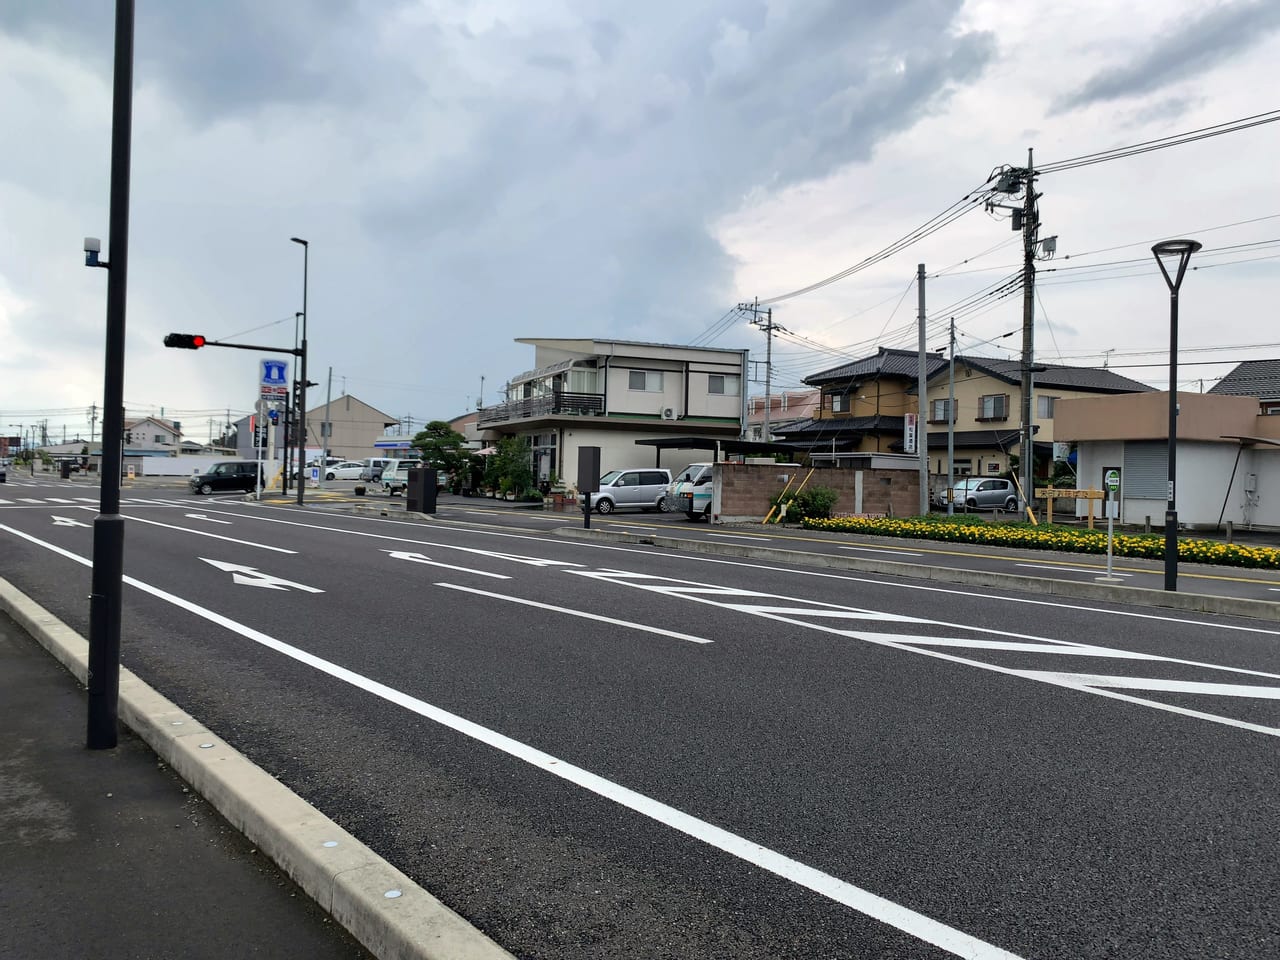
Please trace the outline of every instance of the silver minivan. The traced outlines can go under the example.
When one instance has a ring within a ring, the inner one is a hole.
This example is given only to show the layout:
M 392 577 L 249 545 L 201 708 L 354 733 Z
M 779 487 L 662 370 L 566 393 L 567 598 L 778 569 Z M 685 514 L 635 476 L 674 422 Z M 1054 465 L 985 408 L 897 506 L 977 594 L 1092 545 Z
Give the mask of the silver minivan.
M 600 490 L 589 495 L 591 508 L 604 515 L 622 508 L 637 508 L 647 510 L 667 510 L 667 489 L 671 481 L 670 471 L 664 468 L 631 468 L 622 470 L 610 471 L 600 478 Z

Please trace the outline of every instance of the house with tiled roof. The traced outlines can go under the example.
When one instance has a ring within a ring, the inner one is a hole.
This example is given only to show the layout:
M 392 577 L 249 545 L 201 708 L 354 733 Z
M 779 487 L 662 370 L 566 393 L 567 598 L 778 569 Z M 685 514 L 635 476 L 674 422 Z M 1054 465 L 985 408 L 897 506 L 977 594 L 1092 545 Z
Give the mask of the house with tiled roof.
M 921 428 L 927 445 L 930 472 L 936 479 L 948 476 L 948 426 L 950 422 L 956 475 L 999 475 L 1010 471 L 1010 455 L 1020 453 L 1021 360 L 960 355 L 955 358 L 953 383 L 947 359 L 939 354 L 927 354 L 925 422 Z M 906 414 L 918 412 L 917 384 L 919 352 L 881 347 L 876 354 L 806 377 L 805 382 L 822 390 L 821 408 L 814 417 L 777 431 L 781 438 L 823 453 L 903 452 Z M 1033 386 L 1033 429 L 1035 433 L 1036 476 L 1047 476 L 1052 462 L 1053 418 L 1058 399 L 1149 392 L 1151 387 L 1106 369 L 1037 363 Z M 953 389 L 954 407 L 948 400 Z
M 1206 392 L 1211 394 L 1233 396 L 1245 396 L 1258 398 L 1260 415 L 1280 415 L 1280 360 L 1249 360 L 1242 362 Z

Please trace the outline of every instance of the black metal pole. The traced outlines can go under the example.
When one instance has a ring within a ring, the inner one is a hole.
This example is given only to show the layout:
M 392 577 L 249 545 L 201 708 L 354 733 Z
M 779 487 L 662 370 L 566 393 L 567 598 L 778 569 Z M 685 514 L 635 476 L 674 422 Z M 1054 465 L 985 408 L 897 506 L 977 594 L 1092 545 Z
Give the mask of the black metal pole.
M 124 524 L 119 512 L 122 461 L 123 399 L 129 211 L 134 14 L 134 0 L 116 0 L 109 228 L 109 261 L 107 299 L 104 392 L 104 429 L 100 483 L 100 512 L 94 521 L 88 664 L 88 701 L 87 748 L 110 749 L 117 745 L 117 727 L 123 563 Z
M 1165 518 L 1165 553 L 1164 590 L 1176 592 L 1178 555 L 1176 497 L 1177 390 L 1178 290 L 1176 286 L 1170 291 L 1170 327 L 1169 388 L 1167 474 L 1167 508 Z
M 308 381 L 307 362 L 307 303 L 308 287 L 309 241 L 294 237 L 290 241 L 300 244 L 304 250 L 304 274 L 302 324 L 301 385 L 299 394 L 298 413 L 298 479 L 296 501 L 300 507 L 304 502 L 305 477 L 304 477 L 306 442 L 306 393 Z

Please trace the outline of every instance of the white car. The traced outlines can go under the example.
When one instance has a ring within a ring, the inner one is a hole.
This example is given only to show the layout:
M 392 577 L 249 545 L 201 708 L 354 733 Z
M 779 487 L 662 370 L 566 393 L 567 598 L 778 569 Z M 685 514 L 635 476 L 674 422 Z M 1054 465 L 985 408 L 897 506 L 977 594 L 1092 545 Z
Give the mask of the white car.
M 359 480 L 361 473 L 367 466 L 363 461 L 343 461 L 328 467 L 325 472 L 325 480 Z

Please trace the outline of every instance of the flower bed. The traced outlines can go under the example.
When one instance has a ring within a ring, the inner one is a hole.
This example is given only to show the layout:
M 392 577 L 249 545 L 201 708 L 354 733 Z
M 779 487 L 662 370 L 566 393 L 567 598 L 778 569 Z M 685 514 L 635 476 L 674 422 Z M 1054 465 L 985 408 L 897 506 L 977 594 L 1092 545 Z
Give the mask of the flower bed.
M 1026 523 L 992 523 L 974 519 L 837 517 L 828 519 L 806 519 L 801 525 L 805 529 L 1032 549 L 1097 554 L 1106 554 L 1108 536 L 1102 531 L 1043 524 L 1037 526 Z M 1280 569 L 1280 550 L 1268 547 L 1253 547 L 1199 539 L 1178 538 L 1178 559 L 1183 562 L 1259 568 Z M 1164 540 L 1162 535 L 1116 533 L 1112 552 L 1118 557 L 1164 559 Z

